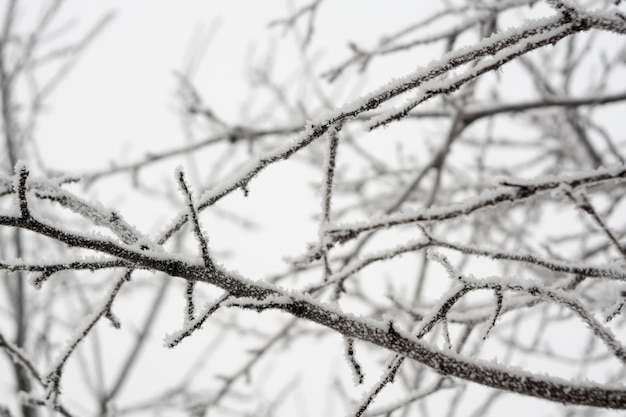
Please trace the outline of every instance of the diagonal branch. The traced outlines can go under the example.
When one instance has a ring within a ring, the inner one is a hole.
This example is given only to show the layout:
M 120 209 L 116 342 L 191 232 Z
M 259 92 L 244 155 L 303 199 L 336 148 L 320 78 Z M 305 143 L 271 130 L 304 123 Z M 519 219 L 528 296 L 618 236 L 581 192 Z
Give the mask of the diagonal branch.
M 142 251 L 104 240 L 71 234 L 40 222 L 32 218 L 28 219 L 0 216 L 0 224 L 24 228 L 77 247 L 88 248 L 120 257 L 143 266 L 186 279 L 205 282 L 221 287 L 235 297 L 242 297 L 260 300 L 277 297 L 291 301 L 272 304 L 274 307 L 294 316 L 308 320 L 334 330 L 346 336 L 369 342 L 419 362 L 440 374 L 459 378 L 494 388 L 558 402 L 616 409 L 626 409 L 626 388 L 573 383 L 537 375 L 520 370 L 507 368 L 484 361 L 461 358 L 457 355 L 428 345 L 386 323 L 358 318 L 340 311 L 333 306 L 318 302 L 309 296 L 282 290 L 270 284 L 251 281 L 233 272 L 228 272 L 218 267 L 210 268 L 160 254 L 151 256 L 150 251 Z

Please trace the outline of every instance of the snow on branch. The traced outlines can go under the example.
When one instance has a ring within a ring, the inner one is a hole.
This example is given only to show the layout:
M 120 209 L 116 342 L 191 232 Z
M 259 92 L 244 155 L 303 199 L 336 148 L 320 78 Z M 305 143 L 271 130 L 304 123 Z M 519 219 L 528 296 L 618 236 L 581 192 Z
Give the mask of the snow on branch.
M 561 272 L 595 278 L 606 278 L 621 281 L 626 281 L 626 271 L 624 268 L 599 265 L 594 265 L 586 263 L 573 262 L 569 262 L 562 260 L 545 258 L 531 253 L 519 253 L 508 251 L 500 251 L 487 248 L 483 248 L 476 245 L 464 245 L 456 243 L 446 242 L 430 235 L 430 245 L 438 247 L 452 249 L 467 254 L 487 257 L 496 260 L 508 260 L 520 262 L 529 265 L 537 266 L 555 272 Z
M 184 203 L 159 237 L 146 236 L 115 211 L 72 194 L 65 185 L 78 179 L 64 176 L 35 179 L 39 166 L 17 160 L 31 129 L 20 129 L 20 106 L 9 97 L 14 87 L 5 66 L 8 44 L 20 44 L 22 37 L 0 44 L 0 100 L 9 165 L 0 179 L 0 197 L 3 203 L 0 224 L 4 230 L 0 267 L 14 311 L 17 343 L 0 332 L 0 348 L 15 364 L 17 382 L 25 374 L 42 394 L 25 387 L 21 402 L 70 415 L 59 401 L 68 363 L 102 317 L 121 327 L 112 310 L 121 291 L 135 270 L 158 272 L 181 279 L 186 286 L 183 325 L 163 341 L 172 348 L 202 328 L 220 309 L 237 318 L 239 308 L 258 313 L 273 309 L 286 319 L 272 335 L 234 323 L 233 328 L 264 338 L 233 371 L 220 376 L 221 388 L 198 394 L 189 389 L 171 393 L 191 412 L 201 414 L 220 404 L 240 380 L 250 377 L 254 368 L 281 340 L 290 341 L 300 323 L 307 322 L 343 341 L 342 350 L 356 386 L 365 383 L 366 354 L 388 354 L 386 365 L 354 407 L 355 416 L 390 414 L 440 390 L 463 387 L 466 382 L 561 403 L 626 410 L 626 386 L 569 380 L 527 372 L 510 365 L 474 358 L 483 343 L 502 343 L 502 329 L 516 313 L 542 307 L 559 309 L 588 329 L 589 343 L 581 364 L 599 347 L 610 360 L 626 364 L 626 347 L 608 323 L 622 313 L 625 298 L 602 294 L 601 303 L 594 299 L 594 288 L 618 292 L 626 275 L 621 215 L 626 168 L 619 143 L 591 118 L 599 104 L 623 103 L 626 94 L 606 92 L 618 85 L 611 70 L 623 66 L 623 51 L 599 57 L 602 81 L 586 90 L 569 91 L 573 75 L 586 52 L 577 35 L 590 30 L 626 34 L 626 18 L 618 9 L 592 10 L 570 0 L 548 0 L 547 16 L 499 31 L 501 12 L 534 6 L 534 0 L 504 0 L 455 5 L 396 31 L 371 49 L 350 43 L 353 55 L 327 74 L 333 80 L 354 63 L 364 70 L 374 58 L 441 42 L 445 48 L 433 61 L 360 97 L 352 96 L 343 103 L 333 103 L 314 75 L 318 69 L 307 58 L 305 92 L 311 87 L 326 111 L 303 101 L 290 108 L 291 96 L 278 85 L 268 86 L 285 106 L 287 122 L 269 105 L 260 116 L 230 123 L 215 114 L 218 104 L 207 106 L 184 76 L 187 116 L 209 125 L 209 135 L 161 152 L 83 176 L 86 185 L 124 171 L 137 177 L 142 169 L 172 158 L 195 158 L 194 151 L 223 148 L 226 166 L 236 166 L 226 177 L 219 168 L 204 176 L 195 196 L 182 168 L 174 172 Z M 220 265 L 211 252 L 201 213 L 240 189 L 246 195 L 261 172 L 296 155 L 314 166 L 320 186 L 316 243 L 283 274 L 248 277 Z M 43 377 L 37 370 L 38 358 L 29 358 L 28 343 L 39 336 L 26 327 L 31 309 L 47 315 L 49 306 L 31 305 L 23 286 L 28 272 L 36 289 L 58 272 L 114 270 L 114 278 L 61 348 L 44 348 L 53 360 Z M 548 209 L 540 204 L 566 201 L 587 215 L 600 232 L 564 232 L 559 238 L 530 236 Z M 393 166 L 383 139 L 370 148 L 353 135 L 398 121 L 421 123 L 429 117 L 444 125 L 444 137 L 430 137 L 431 129 L 414 129 L 408 142 L 391 136 L 398 164 Z M 515 60 L 532 75 L 533 98 L 501 101 L 499 81 L 494 84 L 485 75 Z M 304 57 L 317 29 L 322 0 L 314 0 L 273 24 L 292 29 L 308 17 L 300 52 Z M 151 327 L 144 325 L 113 388 L 93 388 L 101 413 L 114 408 L 116 396 Z M 414 376 L 408 364 L 416 365 L 418 375 L 396 402 L 368 411 L 385 388 Z M 202 259 L 178 254 L 165 243 L 189 223 L 191 234 L 176 237 L 195 240 Z M 391 267 L 372 289 L 366 286 L 369 272 L 384 262 L 401 264 L 414 255 L 415 274 Z M 553 53 L 547 46 L 561 42 L 566 61 L 535 68 L 531 51 Z M 70 254 L 50 262 L 38 260 L 39 245 L 54 241 L 70 247 Z M 477 279 L 463 268 L 482 257 L 493 259 L 500 272 Z M 431 298 L 432 261 L 444 268 L 452 286 Z M 507 132 L 498 122 L 502 117 L 527 120 L 528 131 Z M 530 162 L 490 161 L 515 152 L 517 148 L 533 149 Z M 199 309 L 200 283 L 222 292 Z M 538 272 L 539 279 L 527 280 L 509 276 L 511 269 Z M 146 323 L 151 322 L 165 296 L 165 278 Z M 462 259 L 453 263 L 432 249 L 438 248 Z M 521 220 L 514 218 L 518 211 L 507 208 L 525 203 Z M 5 25 L 10 24 L 16 2 L 10 2 Z M 245 160 L 230 159 L 245 144 Z M 563 256 L 558 250 L 578 244 L 580 248 Z M 460 39 L 478 39 L 466 46 L 456 47 Z M 432 34 L 416 33 L 426 26 L 436 27 Z M 579 170 L 572 174 L 546 175 L 567 169 Z M 536 344 L 547 325 L 539 323 Z M 576 140 L 586 155 L 577 155 Z M 455 156 L 466 152 L 471 162 Z M 475 304 L 469 298 L 488 296 Z M 460 353 L 467 343 L 474 351 Z M 80 221 L 72 227 L 66 216 Z M 352 314 L 361 307 L 367 316 Z M 457 407 L 460 389 L 450 409 Z M 260 84 L 274 82 L 267 75 Z M 492 179 L 505 173 L 511 178 Z
M 376 109 L 384 103 L 404 93 L 418 88 L 424 84 L 465 64 L 486 56 L 491 56 L 513 45 L 525 45 L 526 39 L 556 30 L 559 35 L 550 36 L 537 43 L 536 47 L 555 42 L 573 33 L 596 27 L 608 30 L 615 30 L 626 33 L 626 23 L 608 14 L 586 19 L 576 26 L 572 26 L 567 30 L 559 31 L 560 27 L 569 23 L 561 16 L 551 17 L 528 23 L 520 28 L 515 28 L 492 36 L 475 45 L 450 52 L 440 59 L 414 73 L 394 81 L 360 99 L 347 104 L 336 110 L 328 112 L 315 121 L 309 121 L 302 132 L 286 143 L 255 158 L 226 180 L 205 193 L 200 199 L 197 210 L 203 210 L 237 189 L 245 189 L 253 178 L 267 167 L 278 161 L 287 159 L 300 150 L 321 137 L 333 126 L 341 124 L 366 112 Z M 189 220 L 185 213 L 173 222 L 174 226 L 168 230 L 163 239 L 167 239 Z M 442 90 L 433 95 L 443 94 L 447 91 Z
M 61 177 L 57 179 L 31 178 L 25 184 L 24 194 L 29 192 L 39 199 L 43 200 L 52 201 L 94 223 L 95 225 L 107 228 L 124 242 L 130 244 L 140 242 L 144 247 L 148 245 L 152 247 L 147 237 L 141 234 L 138 230 L 128 223 L 114 210 L 106 209 L 99 203 L 88 202 L 66 191 L 61 188 L 62 184 L 68 182 L 75 182 L 74 178 Z M 8 195 L 19 192 L 19 183 L 16 187 L 14 183 L 8 178 L 0 176 L 0 195 Z
M 520 292 L 547 301 L 551 301 L 564 306 L 578 315 L 581 319 L 619 360 L 626 363 L 626 348 L 616 339 L 614 335 L 590 314 L 587 308 L 563 290 L 546 288 L 529 282 L 509 277 L 498 277 L 478 279 L 462 274 L 450 264 L 446 257 L 438 253 L 431 251 L 428 255 L 446 269 L 448 276 L 455 281 L 460 281 L 451 288 L 448 293 L 443 295 L 440 299 L 438 308 L 433 308 L 433 315 L 422 318 L 422 326 L 418 334 L 419 338 L 431 330 L 436 323 L 444 319 L 452 307 L 465 295 L 471 291 L 483 289 L 489 289 L 495 292 L 497 300 L 494 316 L 484 333 L 485 337 L 493 327 L 502 310 L 503 291 Z
M 230 293 L 226 292 L 213 302 L 205 306 L 202 312 L 201 312 L 195 317 L 190 320 L 186 321 L 185 326 L 180 330 L 168 335 L 164 339 L 164 346 L 172 348 L 179 344 L 184 339 L 192 335 L 197 330 L 199 330 L 209 317 L 222 306 L 225 301 L 230 297 Z
M 597 170 L 553 177 L 547 176 L 531 180 L 519 181 L 502 180 L 498 183 L 508 187 L 502 187 L 495 191 L 484 192 L 480 196 L 467 199 L 463 202 L 419 211 L 386 216 L 374 221 L 357 222 L 344 226 L 331 224 L 326 232 L 336 241 L 343 242 L 354 238 L 363 232 L 382 229 L 398 225 L 447 220 L 468 215 L 476 211 L 504 204 L 517 203 L 539 195 L 558 191 L 562 185 L 573 189 L 597 185 L 608 182 L 621 183 L 626 180 L 626 167 L 622 165 L 616 165 L 611 167 L 601 168 Z
M 626 409 L 626 392 L 623 388 L 588 384 L 574 384 L 567 381 L 545 377 L 487 362 L 461 357 L 450 351 L 442 351 L 427 344 L 387 323 L 363 319 L 342 312 L 333 306 L 321 303 L 310 296 L 286 291 L 270 284 L 251 281 L 233 272 L 229 272 L 217 267 L 212 269 L 170 256 L 154 256 L 148 251 L 139 253 L 113 243 L 67 234 L 31 219 L 14 223 L 19 227 L 23 227 L 48 235 L 66 243 L 107 253 L 171 275 L 189 280 L 206 282 L 226 290 L 233 297 L 257 300 L 263 303 L 263 299 L 291 299 L 288 303 L 271 303 L 272 307 L 332 329 L 346 336 L 369 342 L 421 363 L 440 374 L 459 378 L 491 387 L 559 402 L 617 409 Z M 105 311 L 107 305 L 126 278 L 122 277 L 116 284 L 104 307 L 95 310 L 94 315 L 68 345 L 47 376 L 48 398 L 53 400 L 58 397 L 60 386 L 60 371 L 71 353 Z M 598 332 L 617 355 L 622 356 L 622 346 L 613 342 L 611 335 L 595 325 L 593 321 L 584 319 L 594 325 L 593 332 Z M 542 294 L 531 289 L 511 285 L 512 290 L 524 290 L 532 294 Z M 421 332 L 433 326 L 434 318 L 427 320 Z

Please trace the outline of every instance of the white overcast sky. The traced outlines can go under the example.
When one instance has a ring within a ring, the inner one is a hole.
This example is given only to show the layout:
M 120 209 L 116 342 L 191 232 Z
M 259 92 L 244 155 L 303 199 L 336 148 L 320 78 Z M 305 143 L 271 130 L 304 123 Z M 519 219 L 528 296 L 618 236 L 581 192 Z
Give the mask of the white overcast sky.
M 106 159 L 139 157 L 149 150 L 175 144 L 183 138 L 175 99 L 176 83 L 175 72 L 184 70 L 194 44 L 205 45 L 202 65 L 197 68 L 194 79 L 202 92 L 222 115 L 235 115 L 246 93 L 245 70 L 250 61 L 259 60 L 273 43 L 284 54 L 295 53 L 295 42 L 279 28 L 269 29 L 268 22 L 287 15 L 289 10 L 302 3 L 284 0 L 204 0 L 200 1 L 150 0 L 117 1 L 67 0 L 63 10 L 64 22 L 72 22 L 76 26 L 65 34 L 68 39 L 76 38 L 109 11 L 114 11 L 114 19 L 91 45 L 49 102 L 49 108 L 37 136 L 40 147 L 50 167 L 74 170 L 106 166 Z M 323 31 L 318 31 L 314 47 L 329 64 L 338 62 L 349 40 L 375 42 L 386 26 L 390 32 L 417 17 L 394 12 L 394 6 L 409 0 L 374 1 L 360 0 L 358 11 L 353 0 L 333 0 L 320 9 Z M 407 70 L 391 67 L 394 76 L 404 75 Z M 423 6 L 415 6 L 416 15 L 423 12 Z M 34 8 L 39 1 L 34 1 L 28 5 Z

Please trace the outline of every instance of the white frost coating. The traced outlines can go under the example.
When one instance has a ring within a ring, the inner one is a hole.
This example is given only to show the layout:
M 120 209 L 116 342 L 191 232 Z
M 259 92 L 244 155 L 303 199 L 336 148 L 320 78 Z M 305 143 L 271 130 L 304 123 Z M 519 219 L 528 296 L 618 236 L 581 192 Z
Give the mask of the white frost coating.
M 270 295 L 260 300 L 252 297 L 244 297 L 232 298 L 225 301 L 221 305 L 225 307 L 231 306 L 240 307 L 251 308 L 253 309 L 257 307 L 260 308 L 269 307 L 279 305 L 285 305 L 290 304 L 293 302 L 290 296 L 284 295 Z
M 140 233 L 138 229 L 124 220 L 113 210 L 104 207 L 100 202 L 88 201 L 80 198 L 75 195 L 68 192 L 61 187 L 65 177 L 61 177 L 52 179 L 42 178 L 36 178 L 29 176 L 27 184 L 27 190 L 36 192 L 39 198 L 48 199 L 56 202 L 65 208 L 83 217 L 97 225 L 108 229 L 112 232 L 121 240 L 127 244 L 135 243 L 141 239 L 144 245 L 155 250 L 156 246 L 149 237 Z M 5 177 L 0 185 L 2 187 L 12 187 L 7 190 L 17 191 L 17 184 L 9 184 Z M 57 224 L 53 225 L 62 230 L 67 231 L 66 227 L 62 224 Z M 46 219 L 50 224 L 50 218 Z
M 549 175 L 537 176 L 528 179 L 520 178 L 514 178 L 501 176 L 495 178 L 495 185 L 511 185 L 530 188 L 541 187 L 551 184 L 555 187 L 563 183 L 567 183 L 577 181 L 583 181 L 591 177 L 602 176 L 610 177 L 606 180 L 623 181 L 625 180 L 619 176 L 626 168 L 626 164 L 613 164 L 598 168 L 586 170 L 582 169 L 571 172 L 563 172 L 556 175 Z
M 458 311 L 452 310 L 447 313 L 447 317 L 450 322 L 472 322 L 485 321 L 494 314 L 494 307 L 488 305 L 478 308 L 473 308 L 469 311 Z M 534 297 L 524 294 L 514 294 L 506 297 L 503 302 L 503 311 L 524 307 L 534 300 Z M 413 306 L 407 303 L 403 303 L 396 300 L 397 303 L 402 306 L 403 310 L 411 312 L 419 316 L 424 316 L 431 313 L 430 307 Z
M 445 269 L 447 273 L 449 278 L 453 280 L 457 280 L 460 276 L 458 271 L 451 265 L 446 257 L 438 251 L 431 249 L 427 249 L 427 258 L 441 265 Z
M 274 304 L 274 301 L 279 300 L 285 300 L 285 295 L 273 295 L 260 300 L 256 298 L 244 297 L 240 298 L 236 300 L 237 304 L 235 302 L 231 302 L 230 305 L 241 305 L 241 303 L 249 303 L 253 306 L 255 305 L 261 307 L 267 306 L 269 304 Z M 331 314 L 323 317 L 329 317 L 332 322 L 343 320 L 343 318 L 348 316 L 341 316 L 336 312 L 332 312 Z M 302 297 L 301 300 L 306 300 L 309 305 L 310 305 L 316 301 L 314 299 L 310 299 L 306 297 Z M 262 285 L 255 281 L 255 289 Z M 238 274 L 234 273 L 228 274 L 232 276 L 236 275 L 239 280 Z M 257 160 L 257 165 L 261 164 L 262 160 Z M 272 287 L 273 290 L 276 291 L 276 287 Z M 393 336 L 391 336 L 387 339 L 393 339 Z M 284 293 L 287 293 L 287 290 L 283 290 Z M 240 282 L 244 282 L 242 277 Z M 291 298 L 289 298 L 289 302 L 291 303 Z M 376 257 L 381 255 L 375 254 Z M 329 309 L 325 307 L 325 311 Z
M 163 342 L 162 346 L 166 348 L 168 348 L 178 340 L 180 340 L 183 336 L 192 326 L 193 322 L 191 322 L 188 326 L 164 335 L 162 342 Z
M 351 372 L 351 376 L 354 387 L 360 384 L 363 382 L 363 376 L 360 369 L 360 365 L 356 361 L 354 349 L 354 340 L 346 337 L 344 337 L 343 340 L 344 345 L 343 354 L 344 359 Z
M 442 350 L 419 341 L 416 337 L 404 331 L 390 328 L 388 323 L 382 323 L 377 321 L 355 317 L 347 313 L 343 313 L 334 306 L 322 303 L 314 299 L 309 295 L 296 293 L 291 291 L 282 291 L 277 287 L 267 283 L 263 283 L 264 287 L 272 289 L 274 293 L 279 294 L 281 300 L 283 295 L 285 295 L 292 299 L 292 303 L 298 303 L 302 301 L 309 305 L 306 308 L 317 307 L 318 312 L 331 317 L 336 314 L 345 325 L 354 325 L 358 327 L 354 330 L 361 330 L 365 329 L 371 334 L 378 332 L 386 334 L 394 334 L 398 337 L 404 338 L 422 349 L 426 349 L 427 355 L 441 355 L 441 361 L 453 360 L 460 366 L 469 366 L 484 370 L 495 369 L 499 369 L 495 361 L 489 361 L 469 359 L 449 350 Z M 552 377 L 539 378 L 534 374 L 522 371 L 518 371 L 516 368 L 504 367 L 501 371 L 508 375 L 512 374 L 517 377 L 526 378 L 532 378 L 544 383 L 550 384 L 555 383 L 562 384 L 566 384 L 569 382 Z M 431 360 L 428 365 L 437 369 L 442 363 Z M 327 322 L 323 320 L 319 323 L 333 327 L 333 321 Z M 596 385 L 590 384 L 585 388 L 591 388 Z
M 477 245 L 468 246 L 461 244 L 449 242 L 442 242 L 435 240 L 433 246 L 439 246 L 445 248 L 449 248 L 459 252 L 496 259 L 500 259 L 521 262 L 555 271 L 565 272 L 583 275 L 593 277 L 600 277 L 607 278 L 618 281 L 626 281 L 626 264 L 623 259 L 616 259 L 605 266 L 601 265 L 586 263 L 561 260 L 545 259 L 538 255 L 527 252 L 502 252 L 490 248 L 475 246 Z
M 428 327 L 438 320 L 438 315 L 440 311 L 445 304 L 452 297 L 459 292 L 463 287 L 462 283 L 454 285 L 440 296 L 438 300 L 434 302 L 429 311 L 421 320 L 418 327 L 417 334 L 421 334 Z
M 440 353 L 445 356 L 450 357 L 460 362 L 474 365 L 479 368 L 494 369 L 510 374 L 514 375 L 522 379 L 540 379 L 546 382 L 555 383 L 566 385 L 577 385 L 581 387 L 597 386 L 597 383 L 588 379 L 578 379 L 575 383 L 571 380 L 562 378 L 545 373 L 532 373 L 514 365 L 502 364 L 496 359 L 487 360 L 483 359 L 473 359 L 467 356 L 458 353 L 453 350 L 441 349 L 436 346 L 428 345 L 428 350 Z M 610 383 L 603 383 L 602 386 L 605 389 L 623 389 L 622 384 Z
M 210 189 L 205 191 L 199 199 L 199 206 L 202 206 L 216 197 L 223 194 L 228 190 L 235 187 L 243 181 L 249 180 L 251 175 L 259 169 L 259 167 L 264 166 L 263 161 L 273 160 L 280 157 L 286 153 L 301 146 L 305 142 L 313 135 L 314 122 L 307 120 L 303 131 L 291 139 L 271 150 L 251 158 L 251 160 L 237 171 L 231 175 L 220 184 Z M 325 122 L 318 122 L 319 125 Z M 175 219 L 174 223 L 178 222 Z
M 182 174 L 184 177 L 184 169 L 182 165 L 177 165 L 174 169 L 174 177 L 175 175 L 177 186 L 178 184 L 179 191 L 183 192 L 183 190 L 179 180 L 178 182 L 178 180 Z
M 182 328 L 174 332 L 165 335 L 163 339 L 163 346 L 169 348 L 180 342 L 183 338 L 190 335 L 194 330 L 199 330 L 210 315 L 218 309 L 225 300 L 229 297 L 229 293 L 224 293 L 222 296 L 212 303 L 206 303 L 203 307 L 202 312 L 191 320 L 190 321 L 187 314 L 183 314 L 184 319 L 184 323 Z
M 532 280 L 511 276 L 507 277 L 495 276 L 478 279 L 471 275 L 460 275 L 456 269 L 452 267 L 445 257 L 431 250 L 428 254 L 429 258 L 441 264 L 447 271 L 449 276 L 454 279 L 460 279 L 462 282 L 453 287 L 438 300 L 431 309 L 429 314 L 425 315 L 420 324 L 419 335 L 427 330 L 440 318 L 436 316 L 446 302 L 464 289 L 492 289 L 500 291 L 506 290 L 525 294 L 562 305 L 575 313 L 619 360 L 626 364 L 626 348 L 617 340 L 612 332 L 604 326 L 575 299 L 567 292 L 559 288 L 538 287 Z
M 380 215 L 369 220 L 349 222 L 341 224 L 330 224 L 326 231 L 332 233 L 349 232 L 355 230 L 370 230 L 384 228 L 394 225 L 409 223 L 415 221 L 427 221 L 444 219 L 448 216 L 456 216 L 469 213 L 479 208 L 490 206 L 495 201 L 500 205 L 505 204 L 511 204 L 518 200 L 519 187 L 506 187 L 484 192 L 477 196 L 468 198 L 460 203 L 452 203 L 442 207 L 433 207 L 426 209 L 414 211 L 408 211 L 386 216 Z M 626 165 L 622 164 L 581 173 L 564 174 L 557 176 L 545 176 L 539 177 L 525 186 L 522 181 L 515 179 L 514 184 L 520 187 L 525 187 L 535 190 L 536 194 L 554 191 L 562 182 L 583 184 L 584 183 L 596 184 L 608 181 L 622 182 L 626 181 Z
M 464 81 L 472 79 L 482 72 L 488 70 L 490 66 L 502 62 L 498 68 L 509 60 L 509 57 L 513 57 L 526 49 L 530 44 L 547 40 L 553 36 L 567 29 L 561 25 L 560 27 L 545 31 L 539 34 L 525 38 L 519 42 L 504 49 L 491 56 L 483 57 L 483 59 L 466 71 L 456 74 L 447 73 L 445 78 L 437 78 L 426 81 L 422 83 L 412 99 L 408 100 L 405 105 L 382 112 L 378 115 L 372 118 L 364 125 L 366 129 L 371 129 L 388 119 L 409 110 L 419 103 L 429 98 L 433 92 L 450 90 L 454 85 L 459 85 Z

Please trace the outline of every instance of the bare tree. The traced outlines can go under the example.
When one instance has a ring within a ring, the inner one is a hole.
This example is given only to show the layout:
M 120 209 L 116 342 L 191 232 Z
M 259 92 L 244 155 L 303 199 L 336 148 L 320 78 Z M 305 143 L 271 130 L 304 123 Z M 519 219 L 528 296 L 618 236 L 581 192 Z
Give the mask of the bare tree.
M 14 28 L 16 0 L 5 9 L 0 56 L 5 174 L 0 178 L 3 290 L 11 308 L 3 310 L 0 347 L 13 366 L 12 383 L 24 416 L 35 416 L 49 410 L 66 415 L 117 415 L 164 412 L 185 415 L 280 415 L 303 394 L 290 357 L 315 342 L 322 356 L 309 352 L 299 360 L 317 365 L 332 363 L 331 354 L 345 358 L 318 384 L 332 415 L 411 415 L 417 412 L 454 416 L 501 414 L 497 405 L 530 397 L 546 400 L 536 403 L 566 415 L 600 415 L 626 409 L 624 323 L 626 266 L 625 137 L 621 119 L 626 104 L 626 18 L 619 1 L 437 1 L 433 12 L 367 46 L 350 41 L 347 56 L 331 68 L 318 68 L 316 48 L 325 47 L 323 16 L 332 3 L 319 0 L 301 5 L 268 25 L 299 41 L 298 81 L 277 74 L 274 56 L 251 70 L 250 93 L 238 120 L 223 116 L 218 101 L 209 104 L 195 84 L 194 60 L 179 74 L 181 114 L 189 142 L 174 149 L 77 177 L 46 169 L 29 145 L 36 116 L 50 88 L 37 83 L 27 118 L 17 105 L 19 77 L 32 78 L 43 61 L 38 49 L 59 4 L 53 1 L 30 36 L 24 37 Z M 312 195 L 299 209 L 314 216 L 311 235 L 301 237 L 302 253 L 287 260 L 284 268 L 249 276 L 231 269 L 228 254 L 219 250 L 219 223 L 228 223 L 248 237 L 268 213 L 250 205 L 262 200 L 279 205 L 291 198 L 282 183 L 262 184 L 264 172 L 287 165 L 287 160 L 314 174 L 316 180 L 289 178 Z M 129 194 L 161 199 L 171 218 L 163 230 L 137 230 L 122 212 L 88 200 L 89 191 L 120 175 L 128 179 Z M 143 399 L 129 385 L 130 376 L 151 348 L 156 318 L 179 305 L 182 326 L 164 339 L 172 354 L 196 342 L 197 352 L 171 367 L 150 364 L 164 370 L 158 382 L 146 377 L 140 384 L 159 384 Z M 402 55 L 423 57 L 436 56 L 407 74 L 395 74 L 372 91 L 345 92 L 349 87 L 366 84 L 363 77 Z M 158 186 L 152 172 L 168 162 L 182 165 L 170 174 L 172 187 Z M 73 58 L 101 27 L 101 23 L 71 50 Z M 120 330 L 113 336 L 99 324 L 105 320 Z M 220 361 L 217 350 L 239 354 Z M 41 262 L 39 253 L 50 253 L 53 261 Z M 8 401 L 0 411 L 12 416 Z M 137 309 L 121 315 L 128 303 Z

